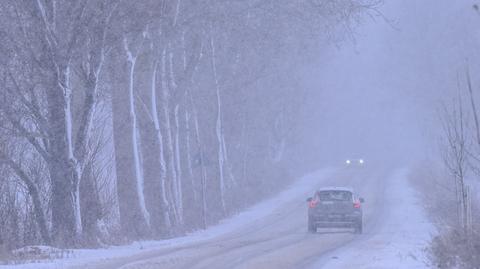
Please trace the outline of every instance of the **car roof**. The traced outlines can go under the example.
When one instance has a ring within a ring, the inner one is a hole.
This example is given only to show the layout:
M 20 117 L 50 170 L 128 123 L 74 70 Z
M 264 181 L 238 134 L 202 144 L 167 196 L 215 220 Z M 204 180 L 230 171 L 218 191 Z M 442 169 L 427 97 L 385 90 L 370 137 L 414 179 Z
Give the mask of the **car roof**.
M 347 187 L 323 187 L 317 190 L 318 192 L 325 191 L 346 191 L 354 193 L 353 188 Z

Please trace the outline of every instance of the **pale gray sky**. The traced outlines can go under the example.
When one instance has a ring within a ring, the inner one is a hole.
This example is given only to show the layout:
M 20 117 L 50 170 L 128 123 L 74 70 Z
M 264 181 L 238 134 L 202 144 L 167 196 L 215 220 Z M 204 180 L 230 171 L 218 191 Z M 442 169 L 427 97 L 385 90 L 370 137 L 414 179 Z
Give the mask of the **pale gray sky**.
M 311 130 L 307 133 L 318 137 L 315 147 L 320 152 L 325 152 L 324 148 L 328 148 L 329 156 L 341 159 L 350 155 L 361 155 L 384 158 L 416 157 L 421 158 L 437 145 L 435 141 L 438 130 L 436 110 L 441 102 L 450 100 L 457 84 L 457 73 L 460 73 L 462 84 L 468 59 L 475 85 L 480 85 L 480 56 L 478 44 L 480 44 L 480 16 L 472 7 L 475 1 L 463 0 L 387 0 L 380 10 L 385 19 L 377 15 L 374 19 L 367 18 L 358 29 L 355 41 L 348 41 L 341 44 L 339 48 L 330 48 L 326 53 L 324 48 L 318 55 L 318 59 L 308 66 L 305 78 L 305 85 L 310 91 L 307 108 L 311 115 L 308 120 Z

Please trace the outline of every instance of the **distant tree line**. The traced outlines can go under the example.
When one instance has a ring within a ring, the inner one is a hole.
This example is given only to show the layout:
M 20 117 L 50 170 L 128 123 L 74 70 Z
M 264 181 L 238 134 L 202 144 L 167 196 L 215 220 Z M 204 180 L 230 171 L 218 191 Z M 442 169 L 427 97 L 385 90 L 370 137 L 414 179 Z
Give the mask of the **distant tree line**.
M 108 244 L 122 240 L 159 239 L 206 227 L 277 190 L 291 179 L 288 169 L 289 154 L 295 147 L 294 131 L 303 99 L 302 90 L 297 87 L 295 69 L 318 41 L 346 32 L 367 12 L 379 4 L 377 0 L 252 0 L 242 1 L 220 0 L 160 0 L 124 1 L 119 0 L 25 1 L 8 0 L 0 2 L 0 239 L 9 249 L 31 244 L 45 244 L 65 247 Z

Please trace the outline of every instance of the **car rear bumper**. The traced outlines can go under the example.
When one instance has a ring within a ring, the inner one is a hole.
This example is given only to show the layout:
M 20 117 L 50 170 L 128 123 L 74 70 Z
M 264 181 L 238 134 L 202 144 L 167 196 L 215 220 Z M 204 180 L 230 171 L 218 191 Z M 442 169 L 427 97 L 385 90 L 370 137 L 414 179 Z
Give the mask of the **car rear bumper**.
M 331 227 L 338 227 L 343 228 L 354 227 L 358 225 L 358 223 L 362 223 L 362 216 L 359 214 L 356 214 L 352 215 L 332 216 L 328 215 L 314 216 L 310 216 L 312 224 L 313 224 L 318 227 L 328 228 Z
M 327 221 L 329 222 L 322 221 L 318 221 L 314 223 L 317 228 L 349 228 L 356 227 L 358 222 L 357 221 L 353 222 L 343 222 L 335 221 L 337 222 Z

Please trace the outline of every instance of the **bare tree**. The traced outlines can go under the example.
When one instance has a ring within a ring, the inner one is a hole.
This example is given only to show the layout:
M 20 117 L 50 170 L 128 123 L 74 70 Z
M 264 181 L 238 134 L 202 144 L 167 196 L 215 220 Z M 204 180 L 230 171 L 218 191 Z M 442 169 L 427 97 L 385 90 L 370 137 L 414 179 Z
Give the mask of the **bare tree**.
M 453 176 L 455 184 L 454 183 L 458 206 L 457 213 L 461 227 L 467 232 L 468 217 L 467 190 L 465 180 L 468 170 L 468 149 L 470 146 L 470 141 L 468 135 L 468 118 L 464 111 L 462 100 L 460 97 L 458 102 L 452 106 L 451 110 L 444 109 L 443 128 L 444 130 L 446 143 L 444 153 L 444 162 L 447 168 Z

